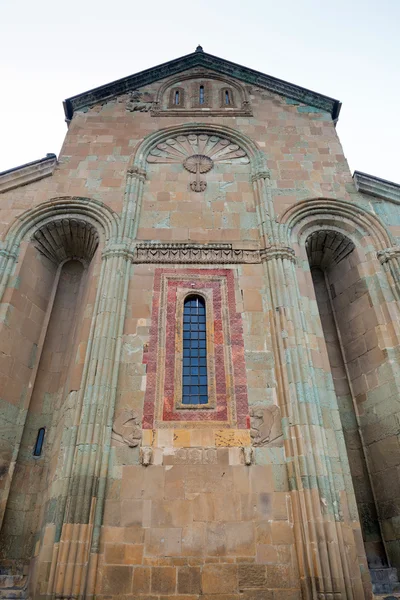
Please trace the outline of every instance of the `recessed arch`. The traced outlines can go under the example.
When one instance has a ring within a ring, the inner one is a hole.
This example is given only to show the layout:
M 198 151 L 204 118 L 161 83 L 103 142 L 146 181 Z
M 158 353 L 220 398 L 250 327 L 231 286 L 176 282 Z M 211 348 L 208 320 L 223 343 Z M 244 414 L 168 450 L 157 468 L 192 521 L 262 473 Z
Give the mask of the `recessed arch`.
M 99 235 L 104 241 L 117 236 L 118 232 L 119 216 L 106 205 L 96 200 L 84 197 L 61 197 L 51 199 L 23 213 L 14 221 L 6 232 L 5 239 L 6 244 L 18 245 L 24 239 L 33 234 L 41 227 L 53 221 L 57 221 L 64 218 L 82 220 L 94 226 L 97 230 Z
M 292 244 L 300 244 L 311 232 L 321 228 L 334 230 L 343 233 L 357 245 L 362 245 L 367 235 L 372 242 L 376 253 L 394 244 L 390 233 L 377 216 L 371 213 L 364 208 L 346 201 L 321 198 L 316 198 L 302 201 L 288 208 L 281 216 L 279 221 L 282 225 L 286 225 L 287 238 L 285 243 Z
M 265 171 L 265 156 L 254 141 L 232 128 L 220 125 L 209 125 L 197 123 L 187 123 L 187 124 L 170 127 L 156 131 L 145 137 L 141 143 L 135 149 L 130 165 L 130 169 L 146 170 L 146 165 L 147 157 L 152 148 L 163 141 L 178 135 L 184 135 L 189 133 L 215 135 L 228 138 L 243 148 L 249 157 L 253 174 L 257 172 L 261 165 Z

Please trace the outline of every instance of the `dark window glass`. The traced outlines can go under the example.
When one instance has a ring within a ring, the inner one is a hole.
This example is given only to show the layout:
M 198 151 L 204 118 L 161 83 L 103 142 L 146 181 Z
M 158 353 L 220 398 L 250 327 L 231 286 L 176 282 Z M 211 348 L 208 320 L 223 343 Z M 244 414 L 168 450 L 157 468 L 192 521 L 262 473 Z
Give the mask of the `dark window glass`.
M 187 297 L 184 302 L 183 323 L 184 336 L 183 343 L 183 389 L 182 404 L 208 404 L 206 345 L 206 320 L 205 301 L 201 296 L 192 295 Z
M 230 104 L 230 97 L 229 92 L 227 89 L 225 92 L 225 104 L 228 105 Z
M 174 101 L 175 105 L 179 105 L 179 91 L 176 91 L 175 94 Z
M 204 86 L 200 86 L 199 93 L 199 104 L 204 104 Z
M 33 454 L 35 456 L 40 456 L 42 452 L 43 443 L 44 441 L 45 432 L 45 428 L 40 428 L 38 432 Z

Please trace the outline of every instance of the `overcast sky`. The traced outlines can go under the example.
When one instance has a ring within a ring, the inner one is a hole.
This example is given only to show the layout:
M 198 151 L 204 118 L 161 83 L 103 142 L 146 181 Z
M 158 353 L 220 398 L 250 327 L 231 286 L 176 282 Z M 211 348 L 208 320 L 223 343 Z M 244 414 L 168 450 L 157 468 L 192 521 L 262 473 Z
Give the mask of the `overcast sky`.
M 400 0 L 246 0 L 204 0 L 200 2 L 177 0 L 69 0 L 65 2 L 54 0 L 1 0 L 0 5 L 0 127 L 0 171 L 40 158 L 51 152 L 58 154 L 66 131 L 62 102 L 66 98 L 98 86 L 189 53 L 200 43 L 207 52 L 338 99 L 343 103 L 338 125 L 338 132 L 352 171 L 358 170 L 400 183 L 399 160 L 400 38 L 399 34 Z

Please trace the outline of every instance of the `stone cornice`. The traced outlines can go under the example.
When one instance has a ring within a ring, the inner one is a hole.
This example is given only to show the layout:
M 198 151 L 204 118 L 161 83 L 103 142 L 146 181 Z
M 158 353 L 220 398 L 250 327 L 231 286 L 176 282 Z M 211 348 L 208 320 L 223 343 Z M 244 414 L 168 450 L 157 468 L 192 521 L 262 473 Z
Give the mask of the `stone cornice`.
M 362 172 L 354 171 L 353 177 L 356 187 L 359 192 L 398 203 L 400 203 L 400 185 Z
M 0 193 L 2 193 L 27 184 L 34 182 L 51 175 L 52 174 L 57 163 L 57 157 L 53 154 L 47 154 L 44 158 L 10 169 L 6 171 L 0 172 Z
M 203 67 L 224 75 L 235 78 L 245 83 L 261 87 L 285 97 L 290 98 L 330 113 L 333 119 L 337 119 L 340 111 L 341 103 L 337 100 L 279 79 L 270 76 L 237 64 L 203 52 L 195 52 L 187 55 L 88 91 L 64 100 L 64 109 L 67 122 L 71 119 L 76 110 L 111 99 L 162 79 L 166 78 L 195 67 Z

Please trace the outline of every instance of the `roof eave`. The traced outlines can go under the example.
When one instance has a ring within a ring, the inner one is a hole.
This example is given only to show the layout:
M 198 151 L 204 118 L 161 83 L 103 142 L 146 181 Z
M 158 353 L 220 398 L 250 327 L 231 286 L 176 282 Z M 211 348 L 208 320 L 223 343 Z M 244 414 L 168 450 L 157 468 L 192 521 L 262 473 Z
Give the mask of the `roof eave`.
M 333 120 L 338 120 L 341 105 L 340 101 L 276 78 L 207 53 L 198 51 L 145 70 L 130 76 L 115 81 L 69 98 L 64 101 L 65 120 L 70 121 L 75 111 L 80 108 L 87 107 L 99 102 L 107 100 L 157 81 L 194 67 L 201 66 L 238 79 L 247 83 L 264 87 L 280 95 L 320 109 L 331 114 Z

